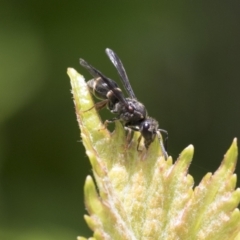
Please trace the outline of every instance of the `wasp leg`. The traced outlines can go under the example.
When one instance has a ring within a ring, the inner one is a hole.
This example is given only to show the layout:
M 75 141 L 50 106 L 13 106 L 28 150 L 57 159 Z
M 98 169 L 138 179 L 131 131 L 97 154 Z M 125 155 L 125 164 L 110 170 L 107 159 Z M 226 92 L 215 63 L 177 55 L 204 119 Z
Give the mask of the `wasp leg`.
M 82 112 L 87 112 L 91 110 L 95 107 L 97 111 L 99 111 L 105 107 L 106 107 L 107 104 L 109 100 L 107 99 L 104 100 L 96 103 L 89 109 Z
M 166 152 L 168 149 L 168 132 L 166 130 L 162 129 L 158 129 L 159 132 L 160 130 L 160 132 L 165 134 L 166 136 L 164 139 L 164 145 Z
M 102 130 L 106 129 L 109 123 L 113 123 L 118 120 L 120 119 L 117 118 L 112 118 L 114 119 L 106 120 L 104 122 L 104 127 L 100 129 L 99 130 L 99 131 Z
M 129 148 L 131 142 L 133 137 L 133 133 L 132 129 L 125 126 L 124 128 L 127 132 L 126 140 L 126 144 L 125 149 Z
M 126 126 L 123 128 L 127 129 L 131 129 L 129 130 L 133 131 L 139 132 L 139 127 L 138 127 L 131 125 L 124 125 Z M 138 139 L 137 150 L 137 151 L 141 152 L 143 151 L 139 148 L 142 137 L 142 135 L 140 135 Z M 132 140 L 133 136 L 133 134 L 131 138 Z
M 168 154 L 166 150 L 165 151 L 165 147 L 163 143 L 162 138 L 160 133 L 162 129 L 160 129 L 157 131 L 157 135 L 160 143 L 161 150 L 164 156 L 165 160 L 167 160 L 168 156 Z
M 137 150 L 137 151 L 141 152 L 143 151 L 139 149 L 139 147 L 142 137 L 142 135 L 140 135 L 138 139 Z

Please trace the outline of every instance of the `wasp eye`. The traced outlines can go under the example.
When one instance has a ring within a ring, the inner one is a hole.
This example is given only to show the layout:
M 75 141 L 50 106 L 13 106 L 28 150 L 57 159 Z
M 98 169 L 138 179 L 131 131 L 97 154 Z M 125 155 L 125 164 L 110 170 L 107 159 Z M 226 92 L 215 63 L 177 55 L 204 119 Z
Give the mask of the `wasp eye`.
M 150 126 L 150 124 L 146 122 L 145 122 L 143 126 L 144 131 L 145 130 L 148 130 Z

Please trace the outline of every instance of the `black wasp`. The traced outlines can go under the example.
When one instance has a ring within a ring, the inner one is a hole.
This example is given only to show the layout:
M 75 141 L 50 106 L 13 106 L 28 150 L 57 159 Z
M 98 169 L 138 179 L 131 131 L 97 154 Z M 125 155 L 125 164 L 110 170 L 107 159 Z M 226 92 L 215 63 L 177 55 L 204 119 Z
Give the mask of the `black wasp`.
M 139 146 L 142 136 L 144 139 L 144 143 L 147 150 L 148 148 L 155 138 L 157 136 L 159 139 L 161 148 L 164 155 L 165 159 L 168 157 L 167 152 L 162 142 L 160 132 L 164 133 L 168 136 L 167 130 L 159 129 L 158 126 L 158 122 L 154 119 L 148 116 L 147 111 L 144 105 L 140 102 L 136 98 L 131 86 L 127 75 L 124 67 L 119 57 L 112 50 L 107 48 L 106 53 L 113 64 L 117 70 L 124 87 L 129 97 L 125 98 L 121 90 L 118 86 L 116 82 L 102 74 L 101 72 L 89 64 L 84 60 L 80 58 L 80 64 L 89 71 L 89 73 L 95 78 L 87 82 L 90 91 L 97 97 L 103 101 L 97 103 L 95 107 L 99 110 L 106 107 L 113 113 L 117 115 L 117 117 L 111 120 L 107 120 L 107 122 L 112 122 L 118 120 L 122 121 L 124 126 L 129 129 L 140 132 L 141 134 L 138 140 L 138 144 L 137 148 L 139 151 Z

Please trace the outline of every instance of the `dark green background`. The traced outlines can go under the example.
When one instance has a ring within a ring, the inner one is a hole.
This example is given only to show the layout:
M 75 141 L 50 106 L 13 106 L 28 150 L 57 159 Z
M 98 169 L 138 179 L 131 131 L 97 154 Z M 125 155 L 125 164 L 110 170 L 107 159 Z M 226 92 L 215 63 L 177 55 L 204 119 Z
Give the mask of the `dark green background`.
M 169 130 L 169 153 L 176 159 L 183 148 L 192 143 L 195 147 L 195 155 L 190 171 L 198 183 L 201 177 L 210 171 L 216 170 L 234 137 L 240 137 L 240 27 L 239 1 L 80 1 L 2 1 L 0 5 L 0 164 L 0 239 L 15 240 L 76 239 L 77 235 L 92 236 L 84 221 L 83 185 L 86 177 L 92 171 L 81 143 L 70 91 L 69 77 L 65 74 L 67 67 L 73 67 L 90 79 L 90 75 L 78 64 L 79 57 L 84 58 L 107 75 L 118 81 L 118 77 L 114 68 L 104 53 L 106 47 L 114 49 L 122 59 L 136 95 L 146 106 L 150 115 L 159 120 L 161 128 Z M 105 109 L 102 115 L 104 119 L 111 116 Z

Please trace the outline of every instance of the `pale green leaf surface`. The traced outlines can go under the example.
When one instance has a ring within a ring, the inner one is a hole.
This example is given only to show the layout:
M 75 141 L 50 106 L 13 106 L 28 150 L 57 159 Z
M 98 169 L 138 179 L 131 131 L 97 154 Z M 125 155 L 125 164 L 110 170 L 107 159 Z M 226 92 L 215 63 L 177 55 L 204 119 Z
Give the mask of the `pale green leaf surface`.
M 87 177 L 84 188 L 85 198 L 85 204 L 89 214 L 84 217 L 88 225 L 94 231 L 94 238 L 88 239 L 111 239 L 116 240 L 121 239 L 132 240 L 136 239 L 183 240 L 214 240 L 239 239 L 240 223 L 240 215 L 237 207 L 240 201 L 240 189 L 235 189 L 237 177 L 234 173 L 237 157 L 237 143 L 236 138 L 226 154 L 218 170 L 213 174 L 207 173 L 198 186 L 194 187 L 194 180 L 188 173 L 188 169 L 193 157 L 194 150 L 192 144 L 185 149 L 174 164 L 170 156 L 166 161 L 163 156 L 157 138 L 151 145 L 147 152 L 142 145 L 143 152 L 137 151 L 137 139 L 140 133 L 135 133 L 130 145 L 126 140 L 126 135 L 121 123 L 116 122 L 115 132 L 111 133 L 104 126 L 95 109 L 93 101 L 83 77 L 70 67 L 67 72 L 70 77 L 77 118 L 81 131 L 81 136 L 93 169 L 93 173 L 97 186 L 97 190 L 91 176 Z

